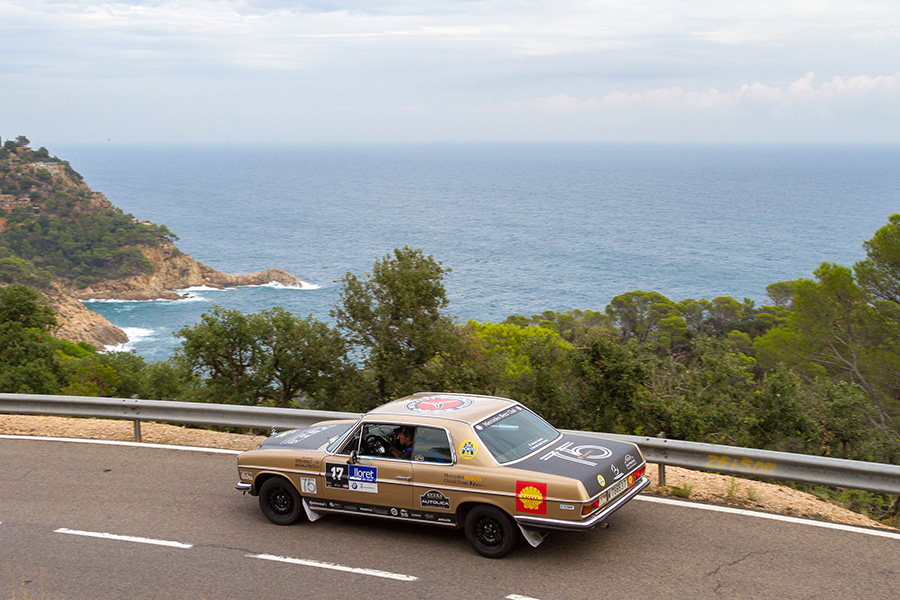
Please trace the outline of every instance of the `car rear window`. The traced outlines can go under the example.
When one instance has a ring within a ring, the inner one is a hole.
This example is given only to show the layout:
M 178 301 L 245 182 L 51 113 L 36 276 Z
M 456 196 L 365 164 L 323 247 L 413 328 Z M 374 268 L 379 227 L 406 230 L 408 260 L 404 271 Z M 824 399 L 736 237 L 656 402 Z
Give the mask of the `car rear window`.
M 556 439 L 561 435 L 555 428 L 538 416 L 520 405 L 515 405 L 474 425 L 475 431 L 482 442 L 500 464 L 508 463 L 525 457 Z

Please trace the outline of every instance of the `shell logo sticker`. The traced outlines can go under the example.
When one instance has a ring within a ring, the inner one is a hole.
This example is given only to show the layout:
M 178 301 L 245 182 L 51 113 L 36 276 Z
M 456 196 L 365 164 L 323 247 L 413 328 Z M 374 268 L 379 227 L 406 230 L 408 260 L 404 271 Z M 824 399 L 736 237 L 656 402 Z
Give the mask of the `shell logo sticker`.
M 457 396 L 441 396 L 410 401 L 405 406 L 406 411 L 421 413 L 440 413 L 464 409 L 474 404 L 474 400 L 470 398 Z
M 472 440 L 466 440 L 460 445 L 459 450 L 460 456 L 465 459 L 472 459 L 477 455 L 478 451 L 478 447 L 476 443 Z
M 537 514 L 546 514 L 547 510 L 547 505 L 546 501 L 547 493 L 547 483 L 541 483 L 516 481 L 516 511 Z

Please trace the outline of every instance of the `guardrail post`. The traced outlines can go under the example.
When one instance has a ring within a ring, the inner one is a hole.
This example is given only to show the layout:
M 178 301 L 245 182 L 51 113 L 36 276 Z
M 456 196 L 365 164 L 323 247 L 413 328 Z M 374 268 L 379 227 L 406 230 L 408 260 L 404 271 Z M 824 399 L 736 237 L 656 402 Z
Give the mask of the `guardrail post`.
M 134 427 L 133 426 L 134 436 L 134 442 L 141 442 L 141 424 L 140 420 L 136 419 L 133 421 Z
M 666 486 L 665 473 L 665 465 L 659 462 L 658 467 L 658 486 L 661 487 Z

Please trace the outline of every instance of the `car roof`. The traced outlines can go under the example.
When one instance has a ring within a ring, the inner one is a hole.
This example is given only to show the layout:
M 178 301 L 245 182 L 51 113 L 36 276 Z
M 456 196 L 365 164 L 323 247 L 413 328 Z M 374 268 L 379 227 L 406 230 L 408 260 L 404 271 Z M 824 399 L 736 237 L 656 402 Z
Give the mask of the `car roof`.
M 504 409 L 520 403 L 510 399 L 498 397 L 452 393 L 423 392 L 392 401 L 370 411 L 366 416 L 395 415 L 410 417 L 464 421 L 471 423 L 475 423 Z

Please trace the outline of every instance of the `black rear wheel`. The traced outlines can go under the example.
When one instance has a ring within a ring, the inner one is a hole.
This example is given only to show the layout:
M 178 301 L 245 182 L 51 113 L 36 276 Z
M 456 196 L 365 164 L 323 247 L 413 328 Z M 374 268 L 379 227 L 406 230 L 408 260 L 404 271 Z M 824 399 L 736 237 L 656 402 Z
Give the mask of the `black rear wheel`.
M 273 523 L 279 525 L 290 525 L 299 520 L 303 511 L 301 496 L 293 485 L 288 480 L 281 477 L 274 477 L 265 481 L 259 490 L 259 502 L 262 513 Z
M 517 540 L 517 534 L 516 527 L 512 519 L 504 512 L 496 507 L 485 505 L 481 505 L 472 509 L 466 517 L 464 526 L 467 539 L 475 551 L 488 558 L 500 558 L 513 549 Z

